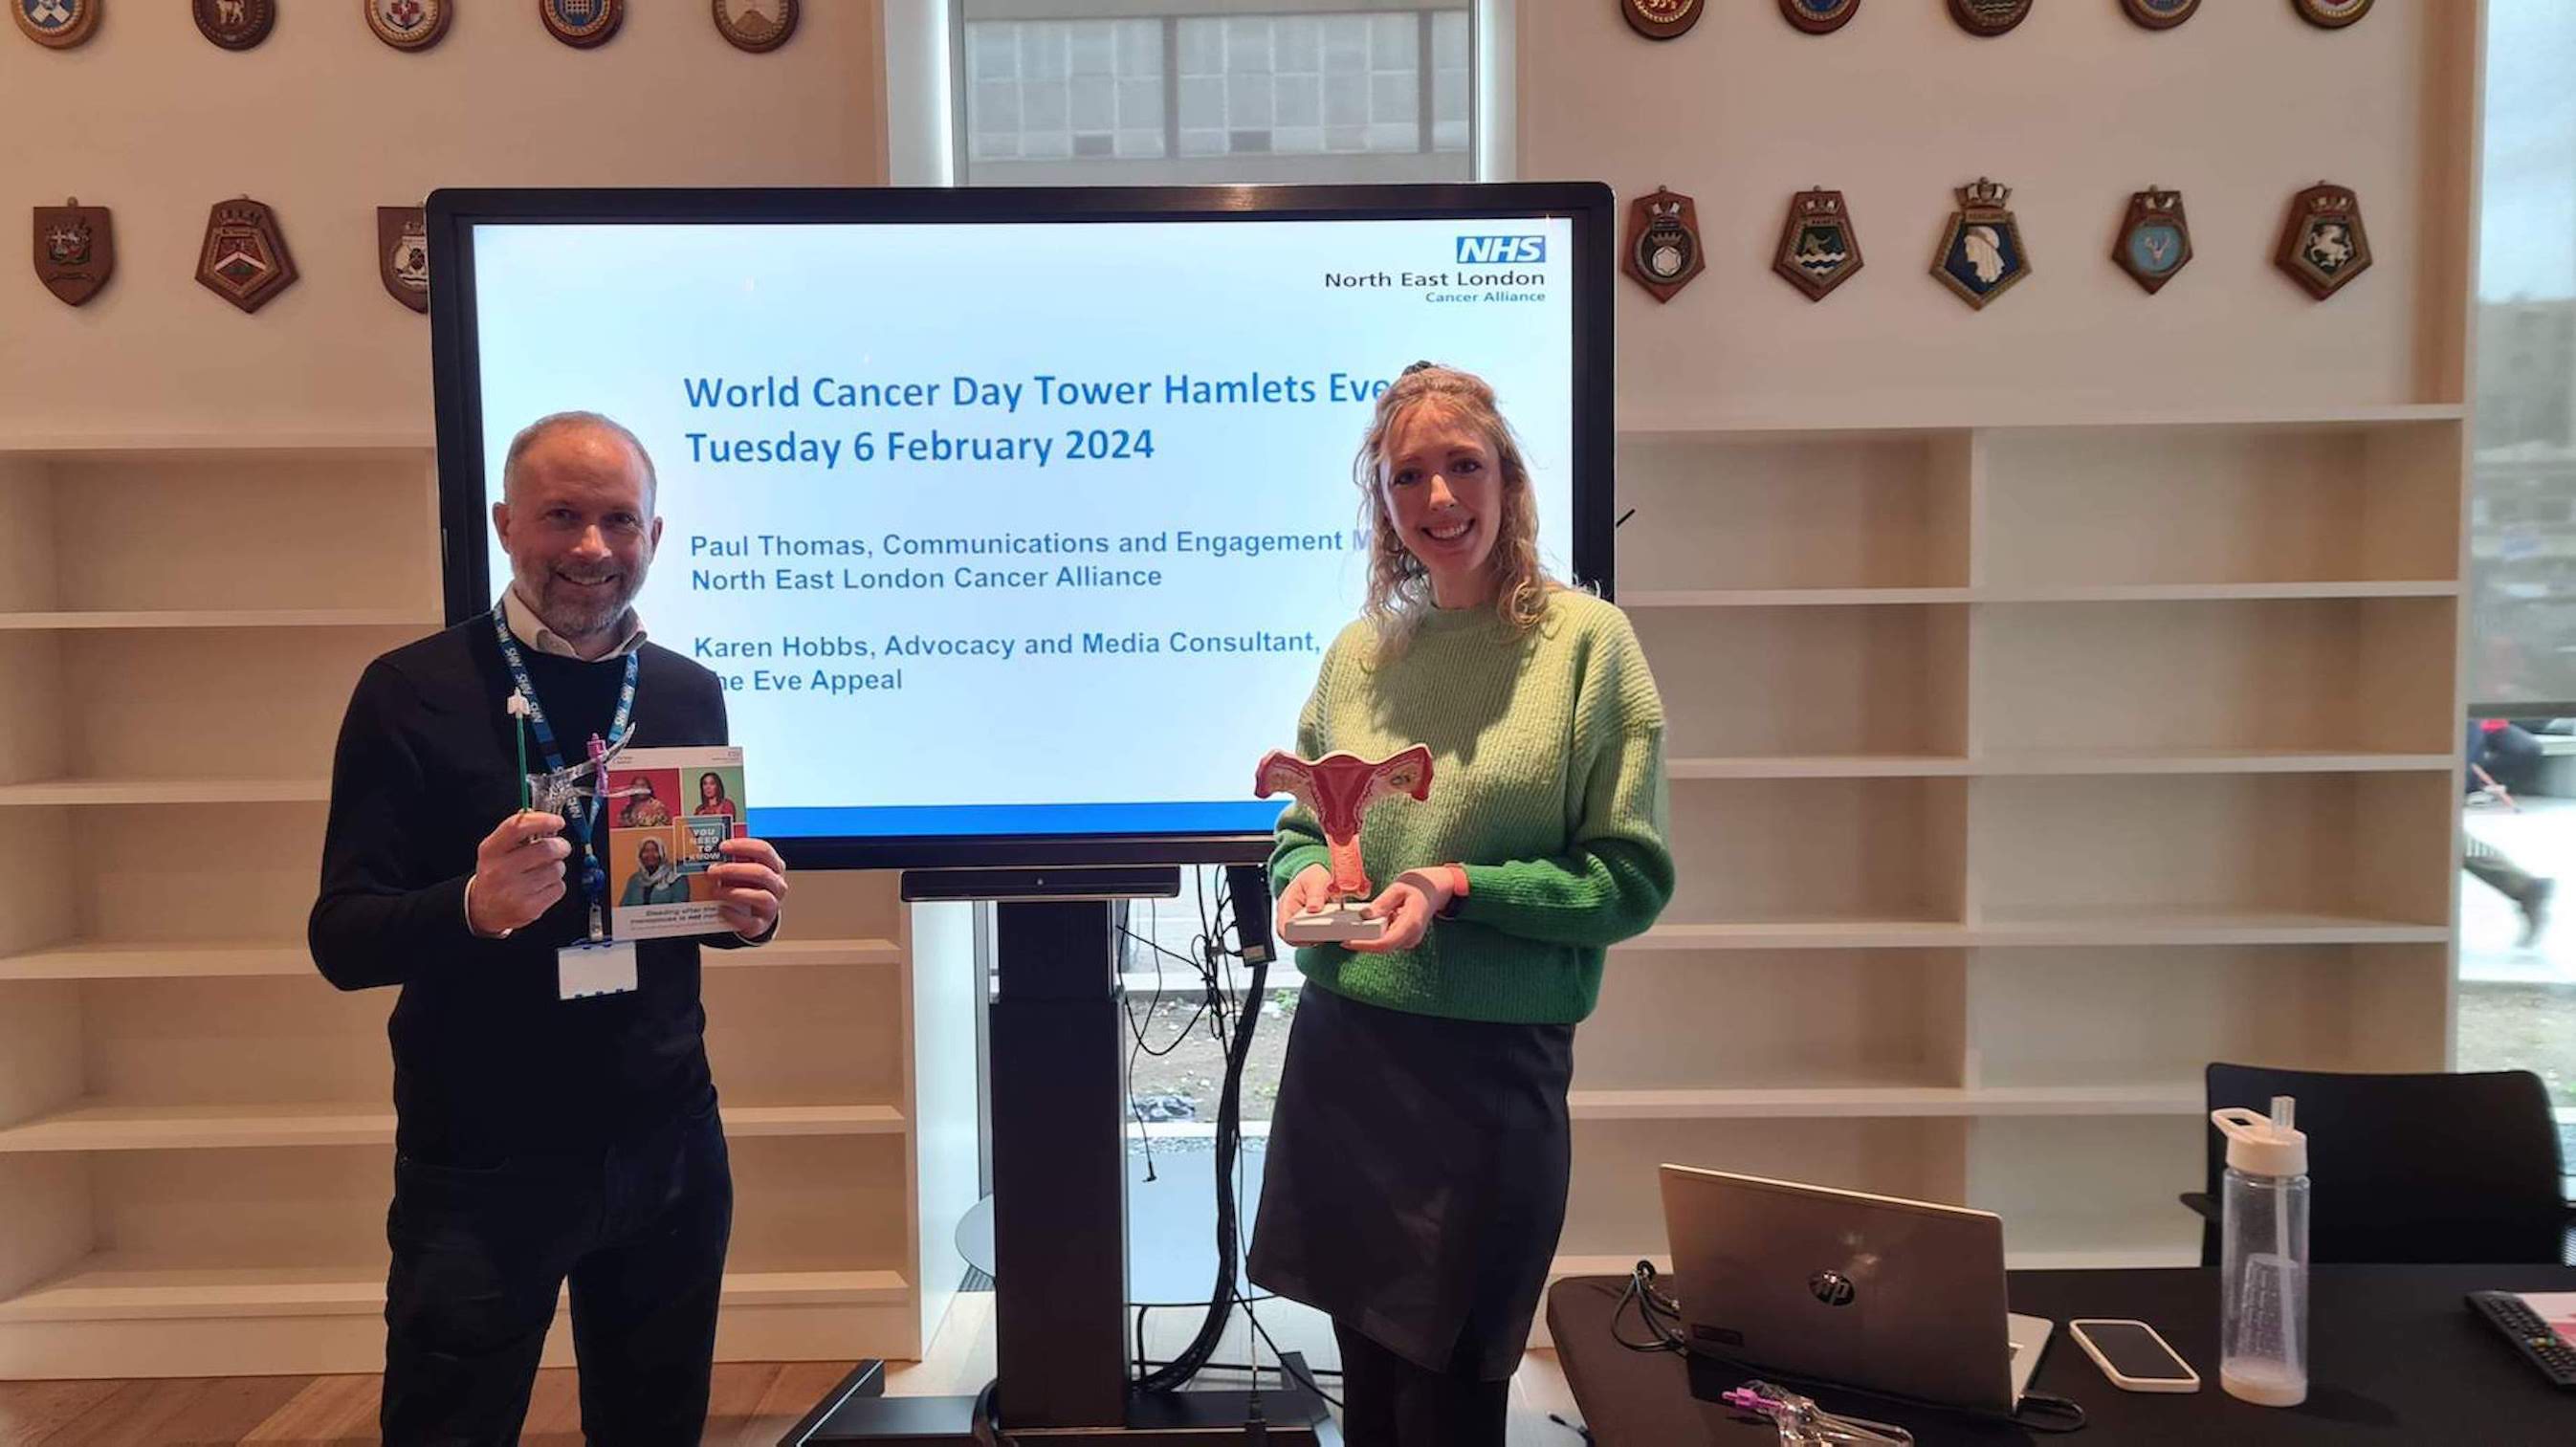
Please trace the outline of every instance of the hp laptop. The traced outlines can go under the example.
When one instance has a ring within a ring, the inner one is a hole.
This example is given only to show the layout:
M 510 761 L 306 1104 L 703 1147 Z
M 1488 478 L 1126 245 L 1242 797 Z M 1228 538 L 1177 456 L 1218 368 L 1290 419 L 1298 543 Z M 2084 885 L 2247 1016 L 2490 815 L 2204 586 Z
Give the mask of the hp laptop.
M 1659 1172 L 1685 1336 L 1694 1351 L 1783 1374 L 1951 1406 L 2008 1414 L 2016 1410 L 2053 1329 L 2045 1319 L 2007 1314 L 2000 1218 L 1987 1212 L 1667 1164 Z

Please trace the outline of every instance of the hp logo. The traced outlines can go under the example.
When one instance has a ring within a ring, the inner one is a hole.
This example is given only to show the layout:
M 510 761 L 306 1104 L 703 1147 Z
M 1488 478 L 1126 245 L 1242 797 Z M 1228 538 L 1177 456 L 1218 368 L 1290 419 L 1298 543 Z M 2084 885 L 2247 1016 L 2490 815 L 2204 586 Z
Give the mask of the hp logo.
M 1822 1303 L 1834 1307 L 1848 1306 L 1856 1297 L 1856 1287 L 1848 1278 L 1837 1272 L 1823 1271 L 1811 1276 L 1808 1284 L 1813 1295 Z

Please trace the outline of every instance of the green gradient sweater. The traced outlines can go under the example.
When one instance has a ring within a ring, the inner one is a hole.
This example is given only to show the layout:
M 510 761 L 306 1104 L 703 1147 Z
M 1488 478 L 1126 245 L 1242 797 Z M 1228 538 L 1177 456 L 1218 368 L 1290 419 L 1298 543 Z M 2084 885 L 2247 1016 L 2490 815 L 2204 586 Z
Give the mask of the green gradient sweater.
M 1298 950 L 1299 969 L 1318 986 L 1367 1003 L 1422 1014 L 1491 1022 L 1572 1023 L 1587 1017 L 1596 1002 L 1606 946 L 1647 929 L 1670 898 L 1675 874 L 1667 843 L 1662 704 L 1628 620 L 1615 606 L 1582 592 L 1557 591 L 1538 627 L 1515 639 L 1490 607 L 1432 613 L 1397 660 L 1379 668 L 1374 626 L 1364 619 L 1345 628 L 1330 647 L 1298 728 L 1297 751 L 1309 759 L 1339 750 L 1376 760 L 1419 741 L 1435 756 L 1429 800 L 1387 799 L 1368 813 L 1360 839 L 1371 888 L 1381 890 L 1406 869 L 1448 863 L 1466 865 L 1470 892 L 1415 950 L 1376 955 L 1317 945 Z M 1294 804 L 1281 819 L 1270 867 L 1277 888 L 1328 854 L 1311 812 Z

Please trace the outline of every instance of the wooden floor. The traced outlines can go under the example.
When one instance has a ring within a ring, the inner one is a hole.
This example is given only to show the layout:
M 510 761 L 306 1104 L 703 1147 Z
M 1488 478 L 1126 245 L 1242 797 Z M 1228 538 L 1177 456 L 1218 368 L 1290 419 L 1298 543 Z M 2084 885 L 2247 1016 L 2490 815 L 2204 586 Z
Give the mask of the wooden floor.
M 372 1444 L 380 1381 L 377 1376 L 296 1377 L 0 1383 L 0 1447 L 230 1447 L 234 1444 Z M 715 1366 L 707 1447 L 770 1447 L 849 1371 L 848 1363 L 743 1364 Z M 887 1362 L 884 1390 L 895 1396 L 972 1396 L 996 1371 L 996 1297 L 980 1292 L 959 1295 L 920 1362 Z M 1552 1351 L 1532 1350 L 1512 1382 L 1508 1447 L 1583 1447 L 1580 1434 L 1565 1424 L 1580 1415 Z M 575 1372 L 567 1368 L 541 1371 L 522 1438 L 525 1447 L 580 1447 Z M 1260 1306 L 1260 1326 L 1280 1348 L 1302 1352 L 1315 1367 L 1328 1373 L 1340 1363 L 1330 1321 L 1320 1312 L 1274 1300 Z M 1147 1322 L 1148 1347 L 1158 1361 L 1174 1355 L 1196 1330 L 1197 1318 L 1184 1311 L 1158 1311 Z M 1219 1363 L 1240 1362 L 1255 1352 L 1247 1319 L 1239 1314 L 1218 1355 Z M 1202 1386 L 1241 1388 L 1247 1381 L 1241 1372 L 1214 1365 L 1199 1378 Z
M 236 1444 L 375 1444 L 380 1377 L 370 1375 L 116 1381 L 0 1382 L 0 1447 L 231 1447 Z M 848 1363 L 719 1364 L 714 1371 L 706 1447 L 770 1447 L 849 1371 Z M 581 1447 L 575 1373 L 568 1368 L 540 1372 L 522 1438 L 523 1447 Z

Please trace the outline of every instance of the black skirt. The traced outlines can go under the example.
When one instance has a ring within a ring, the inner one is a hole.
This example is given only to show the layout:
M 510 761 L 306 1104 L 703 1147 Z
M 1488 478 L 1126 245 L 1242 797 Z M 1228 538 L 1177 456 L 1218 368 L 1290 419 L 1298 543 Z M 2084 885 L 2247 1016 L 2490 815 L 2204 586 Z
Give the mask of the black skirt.
M 1354 1001 L 1308 983 L 1299 997 L 1276 1103 L 1247 1269 L 1255 1285 L 1313 1307 L 1428 1371 L 1507 1379 L 1520 1363 L 1563 1223 L 1571 1169 L 1567 1098 L 1574 1026 L 1481 1023 L 1406 1013 Z

